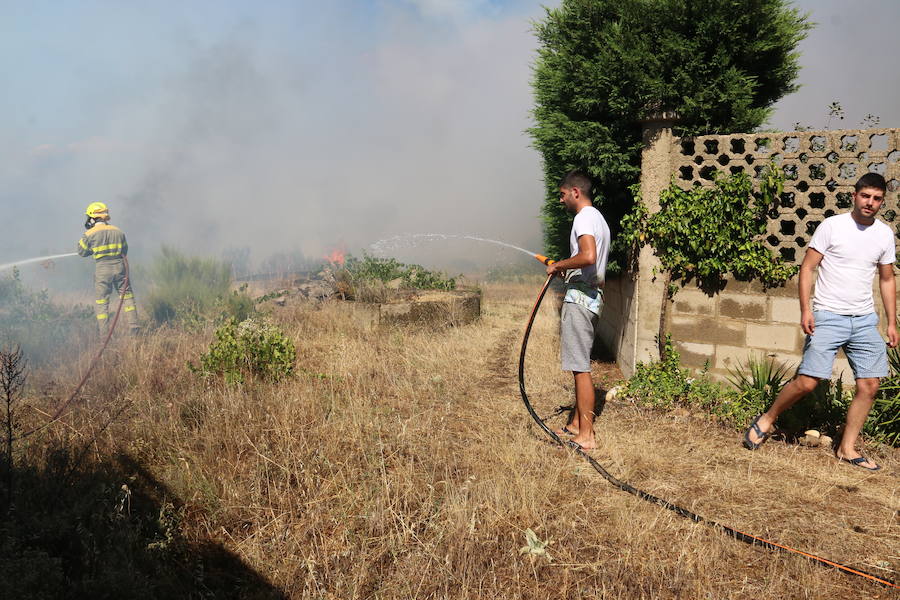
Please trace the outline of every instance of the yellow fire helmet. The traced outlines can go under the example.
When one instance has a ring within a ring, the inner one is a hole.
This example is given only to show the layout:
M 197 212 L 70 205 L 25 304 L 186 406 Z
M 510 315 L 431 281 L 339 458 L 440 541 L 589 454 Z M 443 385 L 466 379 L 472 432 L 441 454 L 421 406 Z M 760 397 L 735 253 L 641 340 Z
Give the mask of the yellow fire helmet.
M 88 217 L 95 218 L 108 215 L 108 208 L 104 203 L 100 202 L 94 202 L 89 204 L 86 210 L 86 214 Z

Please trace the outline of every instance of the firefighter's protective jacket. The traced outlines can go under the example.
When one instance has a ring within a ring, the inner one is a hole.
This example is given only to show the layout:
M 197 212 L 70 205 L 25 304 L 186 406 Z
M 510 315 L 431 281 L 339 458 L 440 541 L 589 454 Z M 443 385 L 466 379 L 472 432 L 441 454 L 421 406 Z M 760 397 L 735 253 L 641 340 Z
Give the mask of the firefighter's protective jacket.
M 116 227 L 103 222 L 98 222 L 90 229 L 86 231 L 78 243 L 77 252 L 82 257 L 93 256 L 94 260 L 113 259 L 118 259 L 128 254 L 128 246 L 124 233 Z

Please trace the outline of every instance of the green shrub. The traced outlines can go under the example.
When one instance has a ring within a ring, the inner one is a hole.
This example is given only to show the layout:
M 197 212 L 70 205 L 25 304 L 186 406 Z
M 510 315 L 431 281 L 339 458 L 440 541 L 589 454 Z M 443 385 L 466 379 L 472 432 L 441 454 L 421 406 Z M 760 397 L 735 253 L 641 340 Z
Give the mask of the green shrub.
M 719 417 L 722 421 L 740 428 L 746 426 L 752 418 L 768 409 L 789 377 L 790 368 L 774 361 L 749 359 L 747 364 L 732 370 L 729 380 L 736 390 L 722 390 L 718 384 L 709 381 L 704 374 L 692 379 L 688 371 L 679 366 L 677 352 L 667 343 L 666 360 L 649 364 L 639 364 L 634 375 L 625 386 L 626 394 L 643 404 L 667 408 L 675 404 L 683 404 L 701 408 Z M 838 436 L 846 418 L 846 414 L 853 397 L 853 389 L 845 387 L 841 380 L 821 380 L 816 388 L 779 417 L 778 428 L 789 436 L 795 436 L 810 428 L 814 428 L 833 437 Z M 896 447 L 900 445 L 900 351 L 893 349 L 889 351 L 891 376 L 883 380 L 863 430 L 864 435 L 871 440 Z
M 864 433 L 874 439 L 895 447 L 900 446 L 900 348 L 889 348 L 888 355 L 890 370 L 890 376 L 882 380 L 871 411 L 864 428 Z
M 680 355 L 673 347 L 670 336 L 666 336 L 664 359 L 656 362 L 638 364 L 633 375 L 625 385 L 624 394 L 642 405 L 668 409 L 679 405 L 703 410 L 717 416 L 724 422 L 737 426 L 742 425 L 757 409 L 762 400 L 753 394 L 736 391 L 710 379 L 705 369 L 697 375 L 692 375 L 689 370 L 680 366 Z
M 189 257 L 172 248 L 163 246 L 160 253 L 150 266 L 148 276 L 152 287 L 145 300 L 149 314 L 156 323 L 178 322 L 188 326 L 197 326 L 223 315 L 243 320 L 254 314 L 254 301 L 245 293 L 246 285 L 237 291 L 230 291 L 232 280 L 230 264 L 211 258 Z
M 626 383 L 622 393 L 643 405 L 667 409 L 677 406 L 683 406 L 715 415 L 721 422 L 738 429 L 745 427 L 752 418 L 765 410 L 770 402 L 771 391 L 760 385 L 751 385 L 741 389 L 735 389 L 711 379 L 705 369 L 695 376 L 687 369 L 680 366 L 680 355 L 673 347 L 670 336 L 666 336 L 664 360 L 655 362 L 638 364 L 632 377 Z M 752 381 L 752 376 L 744 376 Z
M 340 291 L 358 300 L 372 302 L 383 302 L 389 299 L 394 289 L 417 290 L 452 290 L 456 288 L 458 277 L 449 277 L 445 273 L 429 270 L 419 265 L 402 263 L 393 258 L 379 258 L 364 254 L 363 258 L 348 257 L 344 269 L 335 274 Z
M 296 351 L 294 344 L 277 327 L 266 321 L 254 318 L 247 319 L 239 323 L 234 318 L 230 318 L 214 332 L 216 339 L 210 346 L 208 352 L 201 356 L 199 368 L 189 363 L 190 370 L 205 376 L 222 375 L 227 383 L 242 383 L 250 376 L 274 382 L 280 380 L 293 374 Z
M 0 346 L 19 346 L 33 364 L 40 364 L 59 355 L 60 344 L 65 344 L 75 333 L 94 331 L 95 318 L 91 307 L 66 308 L 52 302 L 46 290 L 34 291 L 27 288 L 21 280 L 18 269 L 13 269 L 12 274 L 0 279 Z
M 865 434 L 871 438 L 894 447 L 900 447 L 900 378 L 895 376 L 882 382 L 882 386 L 875 400 L 871 411 L 864 428 Z
M 456 286 L 458 277 L 449 277 L 445 273 L 429 270 L 419 265 L 402 263 L 393 258 L 379 258 L 368 255 L 364 255 L 361 259 L 350 256 L 347 260 L 345 268 L 353 283 L 377 281 L 385 283 L 397 280 L 401 281 L 402 287 L 409 289 L 426 289 L 453 290 Z

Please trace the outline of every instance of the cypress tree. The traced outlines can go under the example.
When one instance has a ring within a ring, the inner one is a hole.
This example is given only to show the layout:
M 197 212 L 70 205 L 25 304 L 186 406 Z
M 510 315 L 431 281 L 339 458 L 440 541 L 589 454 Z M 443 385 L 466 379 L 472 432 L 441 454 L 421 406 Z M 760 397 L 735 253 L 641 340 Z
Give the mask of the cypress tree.
M 639 180 L 642 118 L 660 109 L 676 110 L 680 118 L 675 130 L 678 135 L 720 134 L 753 131 L 766 121 L 776 100 L 797 89 L 795 80 L 799 70 L 796 47 L 811 26 L 808 20 L 785 0 L 562 0 L 560 7 L 546 10 L 546 17 L 534 27 L 540 43 L 533 77 L 535 126 L 528 130 L 542 156 L 547 197 L 543 208 L 545 252 L 552 257 L 568 257 L 568 237 L 572 218 L 558 202 L 558 180 L 571 168 L 585 169 L 595 180 L 595 203 L 605 215 L 615 235 L 620 218 L 634 203 L 628 189 Z M 612 255 L 610 270 L 621 267 L 621 257 Z

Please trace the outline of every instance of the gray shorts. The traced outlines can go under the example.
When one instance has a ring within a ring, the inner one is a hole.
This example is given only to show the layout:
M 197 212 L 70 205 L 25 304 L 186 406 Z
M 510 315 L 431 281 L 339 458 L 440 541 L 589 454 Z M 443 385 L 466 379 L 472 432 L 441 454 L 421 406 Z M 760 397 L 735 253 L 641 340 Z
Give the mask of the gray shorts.
M 599 316 L 580 305 L 569 302 L 562 303 L 560 334 L 561 360 L 562 371 L 590 372 L 590 355 L 599 321 Z

